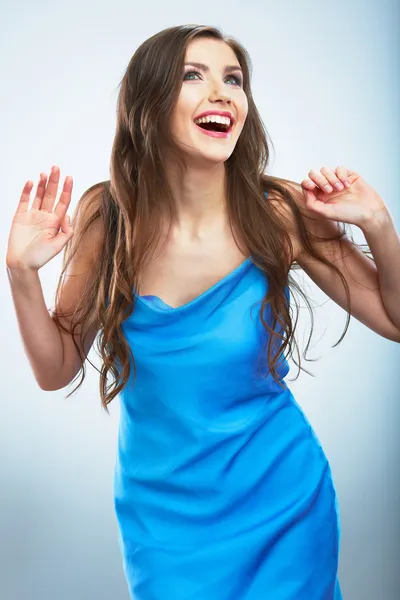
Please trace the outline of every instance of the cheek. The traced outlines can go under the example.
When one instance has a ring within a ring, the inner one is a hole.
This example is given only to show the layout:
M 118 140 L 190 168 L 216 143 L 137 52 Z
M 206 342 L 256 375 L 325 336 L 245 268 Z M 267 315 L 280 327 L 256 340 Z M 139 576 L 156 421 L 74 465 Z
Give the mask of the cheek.
M 184 116 L 181 110 L 177 110 L 172 116 L 170 123 L 171 123 L 170 130 L 172 135 L 178 138 L 183 138 L 185 129 Z
M 243 125 L 247 117 L 248 111 L 248 103 L 247 98 L 244 94 L 244 98 L 241 100 L 240 107 L 240 118 Z
M 170 132 L 180 137 L 184 134 L 185 130 L 187 130 L 188 126 L 187 122 L 189 117 L 181 110 L 177 109 L 171 116 L 170 124 Z

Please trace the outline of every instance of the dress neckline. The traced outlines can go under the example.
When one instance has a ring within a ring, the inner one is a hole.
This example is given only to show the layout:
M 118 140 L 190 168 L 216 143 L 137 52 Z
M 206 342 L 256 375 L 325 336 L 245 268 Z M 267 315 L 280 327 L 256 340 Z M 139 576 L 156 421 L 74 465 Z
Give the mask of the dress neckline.
M 182 305 L 175 307 L 171 306 L 163 301 L 161 298 L 155 295 L 148 295 L 142 296 L 136 293 L 135 296 L 139 302 L 157 310 L 158 309 L 164 311 L 175 312 L 187 309 L 191 307 L 207 297 L 210 294 L 233 277 L 242 271 L 242 269 L 252 261 L 252 257 L 249 256 L 235 268 L 213 285 L 190 301 Z M 157 302 L 155 304 L 153 299 Z

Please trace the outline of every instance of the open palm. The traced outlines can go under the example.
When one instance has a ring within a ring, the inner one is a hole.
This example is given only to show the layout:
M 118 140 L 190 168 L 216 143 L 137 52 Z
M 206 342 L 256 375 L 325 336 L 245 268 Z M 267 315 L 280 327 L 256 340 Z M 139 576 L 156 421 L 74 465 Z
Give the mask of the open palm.
M 60 175 L 58 167 L 53 167 L 46 187 L 47 175 L 41 174 L 34 200 L 29 210 L 30 193 L 34 185 L 30 180 L 24 186 L 16 212 L 13 219 L 8 241 L 6 263 L 8 268 L 24 268 L 39 269 L 61 251 L 73 234 L 67 211 L 71 200 L 71 194 L 73 183 L 70 177 L 66 178 L 63 189 L 56 207 L 53 209 L 57 193 Z

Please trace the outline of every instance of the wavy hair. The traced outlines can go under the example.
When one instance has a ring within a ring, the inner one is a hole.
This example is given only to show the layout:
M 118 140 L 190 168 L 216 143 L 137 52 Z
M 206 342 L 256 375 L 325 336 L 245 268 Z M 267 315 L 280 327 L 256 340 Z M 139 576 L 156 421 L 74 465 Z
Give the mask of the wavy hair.
M 268 290 L 261 302 L 260 319 L 268 333 L 266 346 L 268 369 L 276 382 L 281 383 L 276 368 L 279 360 L 291 358 L 295 346 L 299 362 L 293 361 L 301 370 L 299 349 L 294 335 L 298 319 L 299 305 L 295 302 L 297 313 L 294 320 L 292 306 L 286 300 L 285 287 L 289 285 L 304 297 L 311 316 L 311 331 L 303 357 L 308 360 L 306 356 L 313 330 L 312 308 L 305 294 L 290 275 L 290 270 L 300 267 L 293 260 L 293 249 L 289 233 L 289 221 L 277 206 L 284 206 L 293 213 L 302 244 L 308 253 L 337 272 L 346 290 L 348 314 L 345 330 L 335 346 L 341 342 L 347 331 L 351 315 L 350 294 L 346 280 L 337 267 L 319 253 L 312 239 L 341 240 L 346 233 L 345 224 L 339 224 L 337 236 L 320 239 L 307 229 L 304 218 L 295 199 L 296 189 L 282 182 L 294 183 L 267 174 L 270 152 L 267 132 L 253 99 L 250 84 L 252 67 L 250 58 L 244 47 L 235 38 L 224 36 L 219 28 L 209 26 L 187 25 L 168 28 L 154 35 L 141 44 L 132 57 L 119 85 L 116 130 L 110 162 L 110 179 L 91 186 L 78 201 L 77 212 L 89 209 L 90 213 L 78 235 L 74 235 L 64 249 L 63 265 L 56 292 L 56 300 L 60 295 L 63 278 L 68 266 L 88 228 L 95 222 L 101 223 L 101 253 L 89 275 L 86 288 L 73 311 L 67 313 L 53 312 L 54 318 L 60 328 L 72 334 L 79 325 L 82 345 L 89 330 L 94 327 L 99 333 L 97 345 L 102 361 L 100 373 L 100 394 L 103 407 L 108 412 L 107 404 L 123 389 L 131 375 L 131 362 L 136 378 L 136 366 L 132 351 L 123 334 L 122 324 L 133 312 L 139 274 L 151 258 L 161 238 L 162 223 L 171 222 L 176 215 L 173 197 L 163 170 L 163 156 L 166 148 L 174 155 L 179 166 L 184 170 L 184 164 L 178 148 L 169 134 L 169 119 L 180 92 L 186 48 L 192 40 L 201 36 L 225 41 L 235 53 L 243 72 L 243 87 L 248 99 L 248 115 L 234 150 L 226 162 L 228 217 L 232 232 L 238 232 L 254 262 L 268 277 Z M 85 358 L 72 335 L 81 360 L 80 381 L 68 397 L 82 384 L 85 376 Z M 65 328 L 58 319 L 62 316 L 71 319 L 72 329 Z M 268 305 L 272 316 L 272 327 L 264 319 L 264 310 Z M 115 379 L 110 384 L 106 383 L 109 370 Z

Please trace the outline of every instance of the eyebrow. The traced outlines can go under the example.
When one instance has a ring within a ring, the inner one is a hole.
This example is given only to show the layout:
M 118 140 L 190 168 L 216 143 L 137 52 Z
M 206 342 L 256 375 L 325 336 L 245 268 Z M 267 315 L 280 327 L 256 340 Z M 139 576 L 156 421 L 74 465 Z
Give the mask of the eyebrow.
M 194 62 L 188 62 L 183 65 L 185 66 L 193 66 L 198 68 L 204 71 L 204 72 L 208 72 L 210 68 L 206 65 L 202 63 Z M 241 66 L 237 65 L 225 65 L 223 69 L 224 74 L 225 73 L 229 71 L 238 71 L 242 72 Z

